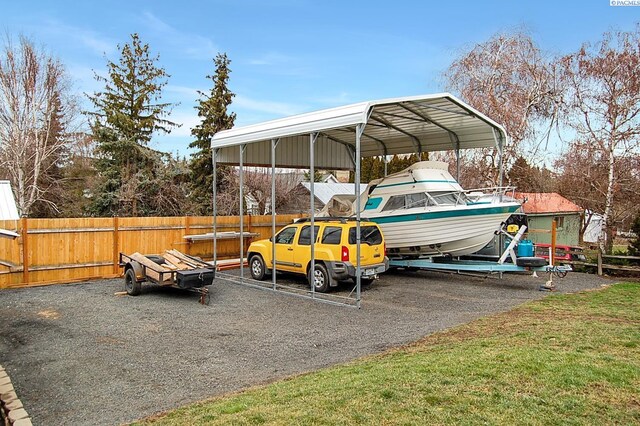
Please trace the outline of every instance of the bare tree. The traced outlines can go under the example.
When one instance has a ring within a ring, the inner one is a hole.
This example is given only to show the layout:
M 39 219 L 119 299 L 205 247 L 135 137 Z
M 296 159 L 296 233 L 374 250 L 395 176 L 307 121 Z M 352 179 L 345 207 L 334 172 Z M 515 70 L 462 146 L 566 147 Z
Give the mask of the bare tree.
M 299 182 L 299 174 L 281 171 L 277 170 L 274 178 L 272 178 L 270 169 L 264 168 L 256 168 L 251 170 L 246 171 L 244 180 L 246 193 L 254 199 L 258 206 L 257 211 L 261 214 L 266 214 L 271 212 L 271 182 L 274 181 L 275 189 L 275 210 L 287 203 L 292 195 L 291 192 Z
M 24 37 L 20 37 L 18 45 L 14 45 L 10 39 L 6 39 L 0 62 L 0 157 L 5 175 L 12 183 L 17 201 L 18 208 L 22 216 L 29 216 L 34 203 L 42 201 L 56 205 L 45 197 L 50 181 L 46 178 L 67 143 L 66 135 L 72 122 L 76 115 L 75 102 L 70 93 L 66 71 L 60 62 L 43 51 L 36 48 L 31 41 Z
M 594 45 L 586 44 L 577 52 L 562 58 L 563 74 L 568 86 L 566 102 L 568 123 L 577 133 L 579 139 L 586 141 L 598 151 L 599 160 L 605 163 L 606 176 L 605 180 L 603 221 L 604 225 L 600 243 L 601 249 L 610 252 L 613 244 L 614 210 L 616 187 L 619 183 L 617 163 L 633 154 L 637 154 L 640 143 L 640 25 L 634 31 L 605 33 L 602 40 Z
M 504 126 L 511 140 L 505 147 L 504 160 L 510 162 L 521 156 L 527 156 L 522 142 L 534 141 L 538 135 L 536 131 L 539 123 L 545 123 L 548 134 L 557 116 L 557 104 L 561 89 L 558 84 L 554 63 L 551 59 L 547 58 L 530 37 L 521 31 L 510 34 L 497 34 L 484 43 L 478 44 L 455 60 L 445 74 L 448 88 L 460 94 L 466 102 Z M 466 162 L 473 165 L 474 182 L 464 182 L 475 186 L 481 181 L 489 183 L 496 183 L 500 164 L 497 150 L 493 148 L 464 153 Z M 528 148 L 534 153 L 539 144 L 535 143 Z
M 578 141 L 571 143 L 561 157 L 554 164 L 558 172 L 556 183 L 558 192 L 585 209 L 583 224 L 579 234 L 581 240 L 593 216 L 604 212 L 608 185 L 608 162 L 603 157 L 604 153 L 594 143 Z M 614 185 L 614 208 L 612 209 L 610 222 L 619 227 L 629 226 L 635 215 L 640 214 L 640 192 L 636 189 L 640 187 L 640 155 L 619 159 L 615 165 L 616 185 Z

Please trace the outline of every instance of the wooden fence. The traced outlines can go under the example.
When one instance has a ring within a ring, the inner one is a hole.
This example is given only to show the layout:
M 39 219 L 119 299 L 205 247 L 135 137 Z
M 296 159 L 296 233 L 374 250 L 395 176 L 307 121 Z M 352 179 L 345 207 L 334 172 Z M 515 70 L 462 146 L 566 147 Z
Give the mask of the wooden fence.
M 4 288 L 72 282 L 98 278 L 110 278 L 120 275 L 121 271 L 118 265 L 118 256 L 120 252 L 129 254 L 135 252 L 146 254 L 161 253 L 165 250 L 173 248 L 192 255 L 208 259 L 213 257 L 213 240 L 188 242 L 183 236 L 213 232 L 213 217 L 118 217 L 110 218 L 22 219 L 18 221 L 0 221 L 0 228 L 16 230 L 21 236 L 15 240 L 0 238 L 0 288 Z M 243 216 L 244 231 L 258 234 L 258 239 L 271 237 L 271 216 Z M 240 239 L 224 239 L 217 242 L 218 259 L 239 258 Z M 240 216 L 226 216 L 217 218 L 218 231 L 240 231 Z M 276 219 L 276 230 L 292 222 L 298 215 L 279 215 Z M 250 241 L 245 238 L 245 251 Z

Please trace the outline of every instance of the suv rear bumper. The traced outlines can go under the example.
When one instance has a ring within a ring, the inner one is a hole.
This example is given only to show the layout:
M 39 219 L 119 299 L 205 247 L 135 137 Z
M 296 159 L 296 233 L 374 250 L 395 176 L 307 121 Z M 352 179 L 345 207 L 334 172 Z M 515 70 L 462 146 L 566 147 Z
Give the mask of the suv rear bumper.
M 328 271 L 332 278 L 332 286 L 337 286 L 339 281 L 355 278 L 356 276 L 356 266 L 349 262 L 327 262 L 325 261 Z M 389 267 L 389 259 L 385 256 L 383 263 L 368 265 L 361 265 L 361 278 L 377 278 L 378 274 L 385 272 Z

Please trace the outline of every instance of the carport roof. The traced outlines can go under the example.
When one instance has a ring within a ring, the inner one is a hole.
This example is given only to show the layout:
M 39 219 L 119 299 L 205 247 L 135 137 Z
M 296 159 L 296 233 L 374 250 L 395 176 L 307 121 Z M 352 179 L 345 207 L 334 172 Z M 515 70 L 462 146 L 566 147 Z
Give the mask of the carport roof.
M 477 148 L 494 146 L 507 138 L 503 127 L 475 109 L 448 93 L 436 94 L 394 98 L 364 102 L 284 118 L 218 132 L 212 137 L 211 147 L 218 150 L 218 162 L 237 164 L 239 159 L 237 145 L 246 145 L 246 165 L 266 166 L 271 164 L 270 152 L 271 140 L 279 140 L 275 163 L 279 166 L 309 168 L 309 133 L 319 133 L 314 154 L 316 167 L 328 169 L 352 169 L 356 138 L 356 125 L 366 124 L 361 140 L 361 153 L 363 157 L 448 150 Z

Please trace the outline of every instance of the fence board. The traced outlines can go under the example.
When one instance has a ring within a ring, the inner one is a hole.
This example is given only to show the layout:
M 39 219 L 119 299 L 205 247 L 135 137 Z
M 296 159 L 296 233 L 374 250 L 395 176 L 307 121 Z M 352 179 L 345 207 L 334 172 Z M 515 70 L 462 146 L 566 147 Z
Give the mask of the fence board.
M 105 277 L 112 277 L 121 272 L 116 263 L 118 252 L 156 254 L 169 249 L 175 249 L 206 259 L 212 259 L 213 241 L 186 242 L 183 236 L 213 232 L 213 217 L 127 217 L 122 218 L 74 218 L 52 219 L 26 219 L 27 235 L 26 254 L 23 249 L 25 245 L 22 237 L 13 240 L 0 237 L 0 288 L 18 287 L 70 282 Z M 243 216 L 244 230 L 260 234 L 256 239 L 271 237 L 271 215 L 265 216 Z M 239 258 L 240 240 L 219 240 L 218 245 L 218 259 Z M 218 231 L 239 231 L 240 218 L 236 216 L 222 216 L 217 218 Z M 276 217 L 277 230 L 301 215 L 280 215 Z M 0 227 L 21 232 L 20 221 L 0 221 Z M 23 254 L 27 262 L 27 273 L 24 273 Z M 244 247 L 246 251 L 250 241 L 247 237 Z

